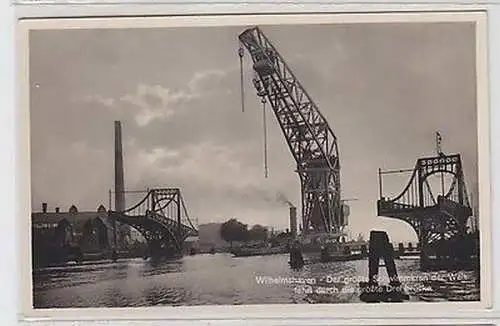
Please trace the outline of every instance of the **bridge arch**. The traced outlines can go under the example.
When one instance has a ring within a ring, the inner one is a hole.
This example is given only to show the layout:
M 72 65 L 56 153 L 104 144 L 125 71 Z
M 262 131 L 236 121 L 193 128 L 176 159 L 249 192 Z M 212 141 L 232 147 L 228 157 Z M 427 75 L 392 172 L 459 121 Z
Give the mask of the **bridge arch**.
M 457 171 L 451 171 L 446 169 L 442 169 L 440 168 L 438 169 L 432 170 L 428 172 L 423 173 L 422 175 L 422 179 L 427 179 L 428 177 L 438 173 L 443 173 L 452 174 L 453 176 L 453 177 L 457 178 L 459 177 Z
M 149 253 L 151 257 L 164 257 L 177 256 L 183 252 L 183 244 L 188 237 L 197 235 L 197 230 L 189 216 L 179 188 L 161 188 L 149 190 L 146 196 L 136 204 L 122 212 L 117 212 L 109 211 L 110 220 L 129 225 L 139 232 L 144 238 L 148 245 Z
M 378 215 L 398 219 L 409 223 L 418 235 L 423 257 L 428 257 L 432 255 L 450 256 L 461 255 L 455 251 L 464 243 L 463 239 L 467 238 L 466 224 L 472 212 L 469 202 L 462 168 L 460 154 L 445 156 L 444 155 L 434 158 L 419 158 L 413 170 L 383 171 L 379 170 L 380 190 L 380 198 L 377 202 Z M 401 193 L 392 198 L 383 196 L 382 181 L 382 175 L 390 173 L 399 173 L 404 171 L 413 171 L 410 179 Z M 433 176 L 442 176 L 441 190 L 436 196 L 436 191 L 433 191 L 430 181 Z M 448 177 L 448 183 L 444 186 L 444 175 Z
M 435 205 L 439 204 L 438 203 L 438 197 L 450 198 L 454 197 L 457 190 L 457 185 L 460 178 L 456 171 L 450 171 L 442 169 L 438 169 L 427 173 L 422 174 L 421 179 L 425 186 L 423 187 L 424 197 L 426 192 L 432 197 Z

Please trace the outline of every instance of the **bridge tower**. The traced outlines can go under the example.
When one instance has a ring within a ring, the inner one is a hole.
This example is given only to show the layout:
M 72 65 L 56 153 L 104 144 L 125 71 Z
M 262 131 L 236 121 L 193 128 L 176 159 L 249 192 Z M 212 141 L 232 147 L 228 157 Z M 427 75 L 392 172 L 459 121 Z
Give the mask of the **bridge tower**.
M 441 136 L 437 133 L 437 156 L 419 158 L 414 168 L 406 170 L 383 171 L 379 169 L 379 185 L 380 197 L 377 203 L 378 215 L 397 219 L 407 222 L 415 231 L 419 240 L 421 263 L 421 268 L 425 270 L 437 268 L 452 269 L 463 268 L 475 265 L 478 254 L 477 235 L 467 228 L 468 219 L 472 217 L 472 211 L 468 196 L 464 179 L 463 167 L 460 154 L 445 155 L 440 149 Z M 411 173 L 409 181 L 401 193 L 392 197 L 384 196 L 383 187 L 384 175 Z M 437 186 L 429 182 L 434 175 L 438 177 Z

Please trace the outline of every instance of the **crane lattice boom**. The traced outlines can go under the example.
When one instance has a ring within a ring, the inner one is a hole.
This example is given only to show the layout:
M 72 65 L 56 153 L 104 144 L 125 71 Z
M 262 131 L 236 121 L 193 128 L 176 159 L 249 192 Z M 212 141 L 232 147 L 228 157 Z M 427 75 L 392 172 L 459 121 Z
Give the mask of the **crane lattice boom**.
M 282 130 L 291 152 L 297 163 L 297 170 L 301 182 L 302 198 L 302 224 L 304 233 L 341 233 L 343 228 L 347 223 L 344 217 L 341 199 L 339 154 L 338 153 L 337 140 L 326 120 L 279 53 L 259 28 L 255 27 L 246 30 L 239 35 L 239 40 L 249 53 L 253 62 L 254 77 L 253 82 L 259 96 L 270 104 Z M 244 52 L 241 47 L 239 53 L 241 58 Z

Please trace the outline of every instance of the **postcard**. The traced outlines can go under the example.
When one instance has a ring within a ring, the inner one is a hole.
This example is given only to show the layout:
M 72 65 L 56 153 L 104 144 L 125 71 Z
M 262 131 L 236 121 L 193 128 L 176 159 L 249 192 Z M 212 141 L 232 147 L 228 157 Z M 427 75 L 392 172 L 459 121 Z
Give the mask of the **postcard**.
M 78 313 L 147 317 L 150 311 L 166 316 L 287 316 L 302 305 L 337 315 L 389 307 L 395 311 L 423 312 L 433 308 L 486 307 L 490 304 L 490 211 L 488 101 L 486 54 L 486 17 L 483 12 L 441 13 L 192 16 L 22 20 L 19 24 L 21 165 L 21 249 L 26 258 L 22 266 L 23 308 L 26 316 Z

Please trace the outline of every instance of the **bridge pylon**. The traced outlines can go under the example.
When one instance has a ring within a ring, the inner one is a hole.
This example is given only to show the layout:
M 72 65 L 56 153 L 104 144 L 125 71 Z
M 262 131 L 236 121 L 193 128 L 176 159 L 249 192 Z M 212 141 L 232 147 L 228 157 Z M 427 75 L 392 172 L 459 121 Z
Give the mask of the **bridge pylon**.
M 148 244 L 149 256 L 152 258 L 169 258 L 181 256 L 183 253 L 184 242 L 189 236 L 198 236 L 198 232 L 190 218 L 186 206 L 179 188 L 160 188 L 149 190 L 145 197 L 135 205 L 127 209 L 122 212 L 110 211 L 109 216 L 112 221 L 116 220 L 121 223 L 126 224 L 136 229 L 144 237 Z
M 419 242 L 421 269 L 425 270 L 436 269 L 445 269 L 450 270 L 476 267 L 478 254 L 478 240 L 477 233 L 467 227 L 468 221 L 473 215 L 466 188 L 461 157 L 459 154 L 446 155 L 442 154 L 434 157 L 420 158 L 413 169 L 389 171 L 383 171 L 379 169 L 379 183 L 380 197 L 377 203 L 377 215 L 398 219 L 411 225 L 417 235 Z M 410 179 L 406 186 L 400 194 L 392 197 L 384 196 L 383 187 L 383 178 L 389 174 L 401 174 L 404 173 L 411 173 Z M 431 184 L 432 177 L 436 180 L 437 184 Z

